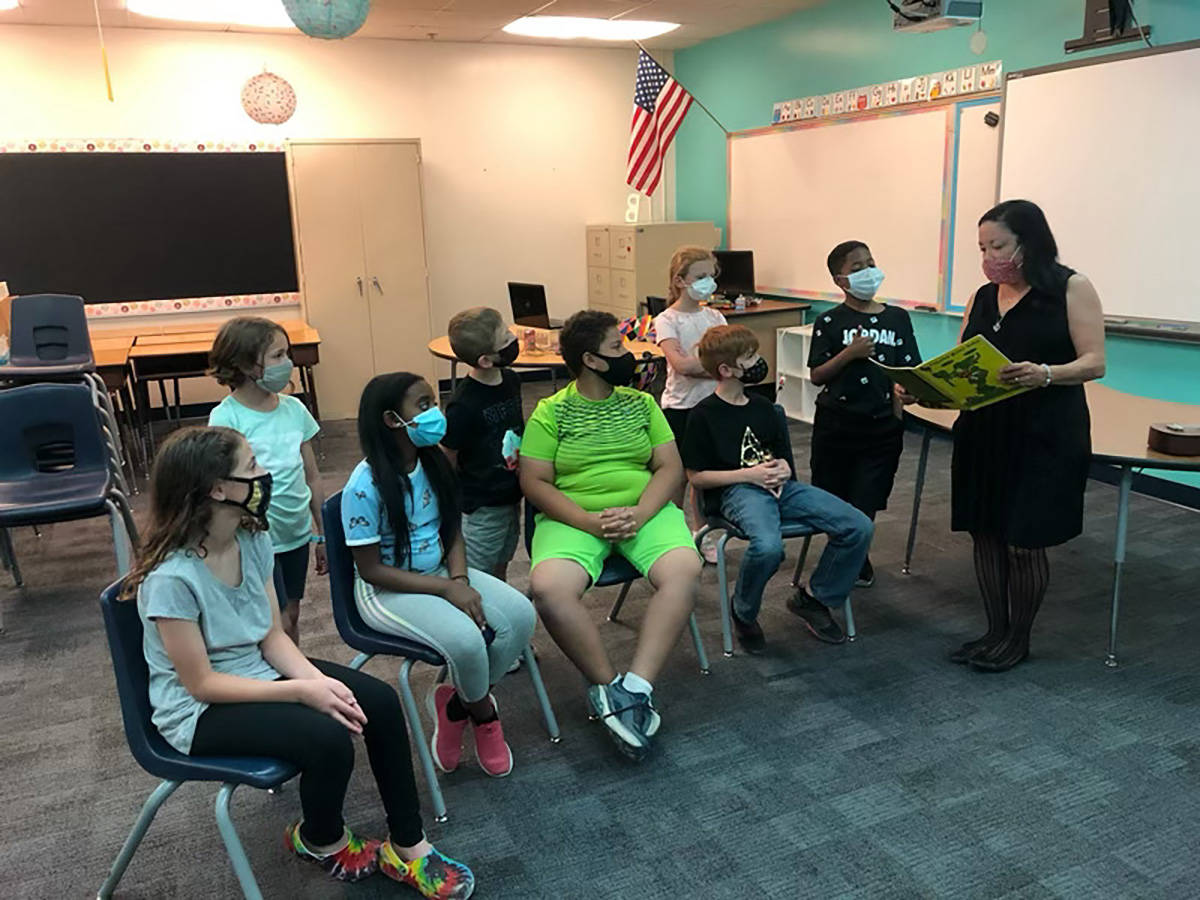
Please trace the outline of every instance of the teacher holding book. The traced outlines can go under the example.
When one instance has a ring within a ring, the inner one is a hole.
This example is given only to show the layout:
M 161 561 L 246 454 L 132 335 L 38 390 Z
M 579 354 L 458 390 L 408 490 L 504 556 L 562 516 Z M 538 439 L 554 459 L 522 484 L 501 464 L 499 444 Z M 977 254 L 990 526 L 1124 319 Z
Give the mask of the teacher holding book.
M 975 411 L 963 411 L 955 422 L 952 473 L 952 529 L 973 535 L 975 569 L 987 619 L 987 633 L 955 650 L 950 659 L 987 672 L 1007 671 L 1028 658 L 1031 629 L 1049 582 L 1046 548 L 1066 542 L 1082 532 L 1083 500 L 1090 462 L 1090 418 L 1082 383 L 1105 375 L 1104 325 L 1100 299 L 1089 279 L 1058 262 L 1057 244 L 1041 208 L 1026 200 L 1010 200 L 990 209 L 978 222 L 983 271 L 990 282 L 976 290 L 966 308 L 960 342 L 981 334 L 1014 363 L 1000 370 L 1000 381 L 1030 389 Z

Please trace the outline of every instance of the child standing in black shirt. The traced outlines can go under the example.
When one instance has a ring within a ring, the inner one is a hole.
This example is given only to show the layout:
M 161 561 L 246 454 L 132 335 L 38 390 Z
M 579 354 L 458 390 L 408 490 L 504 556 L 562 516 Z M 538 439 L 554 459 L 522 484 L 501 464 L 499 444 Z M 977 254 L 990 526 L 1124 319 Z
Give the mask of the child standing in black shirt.
M 813 484 L 849 502 L 873 520 L 878 511 L 886 508 L 903 444 L 901 404 L 912 401 L 906 394 L 895 392 L 892 380 L 869 360 L 892 366 L 915 366 L 922 362 L 907 310 L 875 302 L 874 296 L 885 276 L 876 266 L 869 247 L 860 241 L 848 241 L 837 245 L 827 257 L 828 270 L 845 297 L 841 305 L 818 317 L 814 327 L 808 362 L 813 384 L 824 388 L 818 397 L 812 436 L 811 466 Z M 856 584 L 869 587 L 875 579 L 870 559 L 866 559 Z
M 459 477 L 462 490 L 463 517 L 462 528 L 468 565 L 506 581 L 507 566 L 515 551 L 520 533 L 519 504 L 522 496 L 517 479 L 515 449 L 524 428 L 520 378 L 508 368 L 520 352 L 516 338 L 505 325 L 499 311 L 484 306 L 461 311 L 451 319 L 448 330 L 451 346 L 459 360 L 472 367 L 468 376 L 459 383 L 446 408 L 447 430 L 441 443 Z

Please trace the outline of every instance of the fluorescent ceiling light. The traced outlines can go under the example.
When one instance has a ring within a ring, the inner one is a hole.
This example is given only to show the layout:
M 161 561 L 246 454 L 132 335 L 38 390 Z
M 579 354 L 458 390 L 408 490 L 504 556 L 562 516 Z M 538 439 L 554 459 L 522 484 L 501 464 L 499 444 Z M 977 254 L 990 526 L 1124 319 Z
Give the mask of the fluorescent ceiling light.
M 0 11 L 10 10 L 18 8 L 20 4 L 18 0 L 0 0 Z
M 146 17 L 200 23 L 227 24 L 257 27 L 295 28 L 280 0 L 127 0 L 127 12 Z
M 503 31 L 512 34 L 534 37 L 562 39 L 586 39 L 612 41 L 628 41 L 648 39 L 677 29 L 679 24 L 655 21 L 538 15 L 519 18 L 503 27 Z

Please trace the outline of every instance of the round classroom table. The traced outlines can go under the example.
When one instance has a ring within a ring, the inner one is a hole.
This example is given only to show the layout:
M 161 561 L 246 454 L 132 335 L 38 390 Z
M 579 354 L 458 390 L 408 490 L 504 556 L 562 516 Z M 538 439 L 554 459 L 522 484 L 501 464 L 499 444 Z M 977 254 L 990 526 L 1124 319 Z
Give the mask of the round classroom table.
M 566 367 L 563 359 L 556 351 L 542 350 L 527 351 L 523 347 L 517 358 L 511 365 L 515 368 L 549 368 L 553 370 Z M 427 347 L 430 353 L 436 357 L 451 362 L 451 390 L 455 389 L 457 382 L 457 366 L 459 362 L 451 348 L 448 335 L 443 335 L 430 341 Z M 663 357 L 663 352 L 655 343 L 627 340 L 624 345 L 640 360 L 652 357 Z
M 1110 667 L 1117 667 L 1116 642 L 1122 573 L 1125 560 L 1129 502 L 1135 470 L 1148 469 L 1200 472 L 1200 456 L 1174 456 L 1151 450 L 1147 443 L 1151 424 L 1167 422 L 1200 423 L 1200 405 L 1157 400 L 1124 393 L 1090 381 L 1085 387 L 1091 420 L 1092 463 L 1114 467 L 1120 473 L 1109 630 L 1109 644 L 1105 664 Z M 906 413 L 923 431 L 903 573 L 909 575 L 931 438 L 934 434 L 949 435 L 958 411 L 929 409 L 913 405 L 906 408 Z

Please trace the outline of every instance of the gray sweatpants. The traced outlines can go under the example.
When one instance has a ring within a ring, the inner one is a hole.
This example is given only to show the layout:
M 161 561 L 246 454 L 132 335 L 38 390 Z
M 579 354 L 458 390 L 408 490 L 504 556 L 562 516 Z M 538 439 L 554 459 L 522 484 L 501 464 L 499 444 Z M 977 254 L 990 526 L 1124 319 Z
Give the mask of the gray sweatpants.
M 485 618 L 497 635 L 491 645 L 486 645 L 481 630 L 469 616 L 441 597 L 425 594 L 397 593 L 379 589 L 355 575 L 355 596 L 358 610 L 367 625 L 379 631 L 412 639 L 433 648 L 446 659 L 453 684 L 465 702 L 482 700 L 529 644 L 536 622 L 536 614 L 532 603 L 520 592 L 490 574 L 468 567 L 469 584 L 480 594 Z M 444 569 L 432 574 L 446 576 Z

